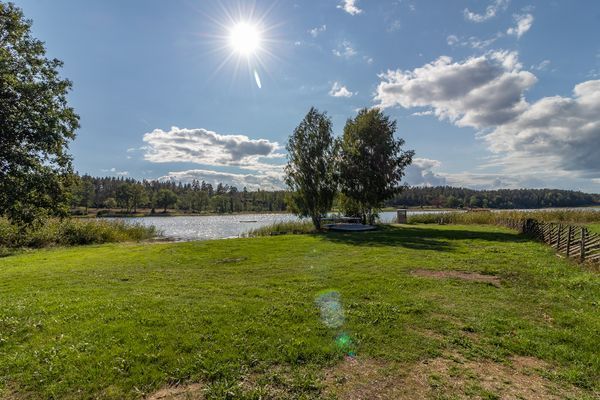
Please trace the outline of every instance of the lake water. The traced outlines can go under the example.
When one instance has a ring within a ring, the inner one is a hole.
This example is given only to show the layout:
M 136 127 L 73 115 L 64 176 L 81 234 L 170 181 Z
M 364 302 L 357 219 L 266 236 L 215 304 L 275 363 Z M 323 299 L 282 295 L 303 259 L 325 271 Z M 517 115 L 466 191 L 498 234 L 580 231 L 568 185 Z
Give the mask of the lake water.
M 239 215 L 193 216 L 126 218 L 126 222 L 155 226 L 165 237 L 177 240 L 207 240 L 239 237 L 253 229 L 279 222 L 298 221 L 297 217 L 291 214 L 245 214 Z M 384 223 L 393 222 L 396 216 L 396 211 L 380 212 L 380 220 Z M 448 211 L 430 211 L 408 210 L 408 216 L 427 213 L 442 213 Z M 594 209 L 600 212 L 600 207 Z M 521 210 L 525 212 L 534 210 Z
M 123 219 L 127 222 L 132 223 L 140 223 L 148 226 L 153 225 L 166 237 L 178 240 L 204 240 L 230 238 L 234 238 L 239 237 L 253 229 L 279 222 L 299 221 L 297 217 L 291 214 L 245 214 L 241 215 L 190 216 L 164 217 L 151 217 L 129 218 Z M 392 222 L 396 215 L 396 211 L 380 213 L 380 218 L 382 222 L 387 223 Z M 408 215 L 420 214 L 426 212 L 441 212 L 439 211 L 408 211 Z

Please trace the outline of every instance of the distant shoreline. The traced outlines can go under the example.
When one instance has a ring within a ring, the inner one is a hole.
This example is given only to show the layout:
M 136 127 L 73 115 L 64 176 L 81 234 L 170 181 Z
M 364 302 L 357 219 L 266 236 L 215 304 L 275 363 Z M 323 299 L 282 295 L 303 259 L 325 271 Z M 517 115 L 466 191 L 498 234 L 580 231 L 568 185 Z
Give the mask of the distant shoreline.
M 99 209 L 95 209 L 89 208 L 87 214 L 81 215 L 75 213 L 70 215 L 75 218 L 132 218 L 157 217 L 165 218 L 172 217 L 220 216 L 251 215 L 263 214 L 270 215 L 275 215 L 292 214 L 292 211 L 249 211 L 226 213 L 188 213 L 176 211 L 158 212 L 152 213 L 148 210 L 139 211 L 135 213 L 128 214 L 113 210 Z M 409 211 L 438 212 L 455 212 L 466 211 L 467 209 L 460 209 L 428 207 L 384 207 L 380 212 L 394 212 L 399 209 L 405 209 Z M 599 208 L 600 205 L 588 205 L 590 206 L 568 207 L 558 207 L 536 208 L 526 209 L 522 208 L 508 209 L 488 209 L 492 211 L 510 211 L 533 210 L 565 210 Z M 334 210 L 331 212 L 338 212 L 338 210 Z M 97 214 L 101 211 L 101 215 Z

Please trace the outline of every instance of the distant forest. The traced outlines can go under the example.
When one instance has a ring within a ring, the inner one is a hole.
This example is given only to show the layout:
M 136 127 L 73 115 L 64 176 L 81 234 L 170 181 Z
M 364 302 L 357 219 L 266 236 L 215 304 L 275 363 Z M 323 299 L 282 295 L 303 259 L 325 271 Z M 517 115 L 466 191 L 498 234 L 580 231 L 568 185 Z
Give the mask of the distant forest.
M 590 194 L 577 191 L 550 189 L 510 189 L 488 190 L 475 190 L 464 188 L 458 188 L 446 186 L 436 187 L 414 187 L 404 190 L 386 203 L 386 206 L 400 206 L 409 207 L 430 206 L 442 208 L 483 208 L 506 209 L 522 209 L 556 207 L 571 207 L 600 205 L 600 194 Z
M 215 186 L 203 181 L 194 181 L 190 183 L 167 181 L 139 181 L 129 178 L 106 177 L 102 178 L 86 176 L 78 177 L 72 191 L 72 207 L 77 208 L 119 209 L 124 212 L 136 212 L 140 209 L 151 209 L 158 212 L 174 209 L 182 212 L 199 213 L 266 212 L 279 212 L 287 210 L 286 199 L 287 191 L 250 191 L 220 183 Z M 600 205 L 600 194 L 591 194 L 575 191 L 552 189 L 522 189 L 476 190 L 443 186 L 445 187 L 408 187 L 384 204 L 389 207 L 483 208 L 515 209 L 520 208 L 569 207 Z

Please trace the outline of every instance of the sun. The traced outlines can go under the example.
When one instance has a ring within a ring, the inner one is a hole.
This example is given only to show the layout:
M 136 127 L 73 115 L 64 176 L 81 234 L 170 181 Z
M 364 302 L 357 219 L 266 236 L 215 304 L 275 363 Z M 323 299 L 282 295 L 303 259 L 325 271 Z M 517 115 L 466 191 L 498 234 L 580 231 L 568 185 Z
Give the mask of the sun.
M 237 53 L 248 57 L 256 53 L 260 49 L 261 41 L 261 35 L 259 29 L 255 26 L 246 22 L 238 22 L 230 29 L 229 38 L 229 43 L 233 50 Z

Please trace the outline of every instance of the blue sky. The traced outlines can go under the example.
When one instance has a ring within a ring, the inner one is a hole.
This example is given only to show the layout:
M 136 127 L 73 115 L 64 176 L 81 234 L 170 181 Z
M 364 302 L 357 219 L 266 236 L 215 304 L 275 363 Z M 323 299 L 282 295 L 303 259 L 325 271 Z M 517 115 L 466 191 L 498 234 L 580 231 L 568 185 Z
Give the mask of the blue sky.
M 440 1 L 373 0 L 257 1 L 112 1 L 20 0 L 15 2 L 32 21 L 34 35 L 45 41 L 49 55 L 64 60 L 63 75 L 75 83 L 69 100 L 81 117 L 81 127 L 71 147 L 77 171 L 94 175 L 120 175 L 143 179 L 202 179 L 256 188 L 280 187 L 287 138 L 312 105 L 330 114 L 338 136 L 347 118 L 354 116 L 358 108 L 380 106 L 398 122 L 398 135 L 406 140 L 406 148 L 416 150 L 416 159 L 405 180 L 414 185 L 444 184 L 482 188 L 519 187 L 554 187 L 600 192 L 600 1 L 528 1 L 502 0 Z M 254 26 L 260 33 L 259 50 L 248 56 L 236 53 L 230 42 L 230 30 L 241 21 Z M 254 70 L 260 78 L 260 89 L 255 79 Z

